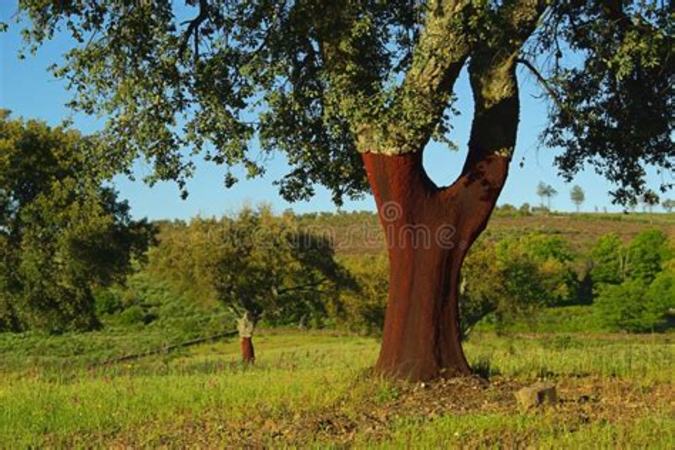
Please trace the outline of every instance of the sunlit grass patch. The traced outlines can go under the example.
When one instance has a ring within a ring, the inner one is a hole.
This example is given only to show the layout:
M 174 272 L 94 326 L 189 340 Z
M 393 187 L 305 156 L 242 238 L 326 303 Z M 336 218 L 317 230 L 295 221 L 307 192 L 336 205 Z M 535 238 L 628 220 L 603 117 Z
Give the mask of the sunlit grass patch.
M 378 343 L 375 339 L 324 332 L 284 331 L 264 331 L 255 338 L 257 360 L 254 366 L 243 366 L 239 361 L 239 346 L 236 339 L 223 340 L 116 364 L 98 365 L 104 356 L 132 351 L 144 349 L 161 340 L 156 336 L 124 336 L 116 332 L 55 337 L 40 343 L 41 337 L 0 335 L 0 355 L 9 359 L 0 362 L 0 447 L 145 446 L 237 446 L 242 445 L 319 447 L 352 445 L 404 448 L 520 446 L 582 448 L 598 443 L 602 447 L 664 447 L 672 441 L 672 414 L 673 344 L 670 336 L 590 335 L 530 335 L 502 336 L 477 333 L 466 343 L 467 357 L 491 379 L 489 387 L 438 386 L 431 390 L 404 383 L 392 383 L 369 372 L 377 357 Z M 559 408 L 526 414 L 516 408 L 511 391 L 538 378 L 548 378 L 558 385 L 563 402 Z M 436 393 L 444 397 L 442 405 L 424 404 L 438 401 Z

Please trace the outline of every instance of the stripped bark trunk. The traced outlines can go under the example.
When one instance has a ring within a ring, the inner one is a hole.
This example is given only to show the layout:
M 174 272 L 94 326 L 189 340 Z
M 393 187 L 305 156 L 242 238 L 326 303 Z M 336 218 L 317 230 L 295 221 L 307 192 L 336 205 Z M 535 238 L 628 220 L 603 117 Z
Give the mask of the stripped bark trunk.
M 251 318 L 251 313 L 245 312 L 241 318 L 237 320 L 237 328 L 240 338 L 240 342 L 242 362 L 245 364 L 253 364 L 255 360 L 255 353 L 252 338 L 255 326 L 255 322 Z
M 253 364 L 255 360 L 255 354 L 252 339 L 252 337 L 241 337 L 241 349 L 242 361 L 246 364 Z
M 471 244 L 484 228 L 504 180 L 508 164 L 507 159 L 495 154 L 482 159 L 467 169 L 462 177 L 450 187 L 441 189 L 436 187 L 423 170 L 421 152 L 395 156 L 365 153 L 363 159 L 387 239 L 390 268 L 389 296 L 381 349 L 376 369 L 385 375 L 414 380 L 423 380 L 469 374 L 470 368 L 462 349 L 458 301 L 461 264 Z
M 461 266 L 468 249 L 485 227 L 504 183 L 515 144 L 519 107 L 515 64 L 523 44 L 535 29 L 549 2 L 542 0 L 517 0 L 498 7 L 499 25 L 491 39 L 476 43 L 466 37 L 465 30 L 454 25 L 464 11 L 471 13 L 476 2 L 437 2 L 434 14 L 428 14 L 411 65 L 398 96 L 394 98 L 395 112 L 385 123 L 364 124 L 356 120 L 357 141 L 389 245 L 390 283 L 382 346 L 376 368 L 384 374 L 416 380 L 470 373 L 470 369 L 460 343 L 458 292 Z M 422 166 L 422 152 L 444 110 L 456 79 L 467 60 L 475 107 L 467 158 L 460 177 L 448 188 L 439 188 L 428 178 Z M 344 103 L 359 106 L 363 90 L 348 89 L 344 92 L 355 96 Z M 348 86 L 353 79 L 340 70 L 333 74 L 339 83 Z M 366 113 L 357 116 L 369 117 L 370 111 L 366 107 Z

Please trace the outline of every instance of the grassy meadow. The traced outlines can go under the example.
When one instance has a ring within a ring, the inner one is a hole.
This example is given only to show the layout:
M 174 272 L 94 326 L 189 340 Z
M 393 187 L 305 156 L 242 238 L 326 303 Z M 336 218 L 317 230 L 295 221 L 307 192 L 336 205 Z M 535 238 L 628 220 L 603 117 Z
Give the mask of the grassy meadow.
M 103 316 L 104 326 L 99 332 L 46 334 L 36 332 L 0 333 L 0 448 L 330 448 L 607 448 L 675 449 L 675 333 L 643 334 L 610 333 L 598 326 L 598 312 L 589 304 L 547 308 L 498 328 L 489 322 L 479 324 L 464 345 L 476 377 L 413 384 L 382 379 L 371 372 L 379 347 L 378 339 L 344 331 L 335 326 L 322 330 L 264 327 L 254 336 L 257 358 L 254 366 L 241 365 L 238 338 L 226 338 L 167 351 L 173 345 L 233 328 L 232 315 L 187 307 L 151 279 L 140 278 L 159 320 L 125 322 L 126 314 Z M 585 255 L 600 236 L 613 231 L 626 243 L 646 228 L 658 228 L 673 237 L 675 215 L 543 215 L 521 216 L 497 212 L 486 233 L 488 240 L 530 231 L 563 237 L 580 255 Z M 331 233 L 338 257 L 347 259 L 380 254 L 384 251 L 377 217 L 368 213 L 302 216 L 302 223 Z M 556 384 L 558 404 L 527 411 L 520 409 L 513 395 L 518 389 L 541 380 Z M 152 355 L 116 362 L 117 358 L 156 350 Z
M 258 359 L 252 368 L 240 365 L 237 339 L 225 339 L 135 360 L 106 364 L 111 358 L 166 345 L 175 337 L 160 331 L 105 330 L 101 332 L 44 337 L 36 335 L 0 335 L 0 448 L 143 447 L 198 447 L 435 448 L 671 448 L 675 446 L 673 335 L 565 334 L 516 334 L 501 337 L 491 333 L 473 333 L 465 347 L 473 367 L 486 379 L 451 380 L 420 384 L 387 381 L 374 376 L 369 371 L 377 356 L 377 339 L 336 333 L 287 330 L 263 330 L 255 338 Z M 533 411 L 520 411 L 512 394 L 519 388 L 541 378 L 557 384 L 560 404 Z

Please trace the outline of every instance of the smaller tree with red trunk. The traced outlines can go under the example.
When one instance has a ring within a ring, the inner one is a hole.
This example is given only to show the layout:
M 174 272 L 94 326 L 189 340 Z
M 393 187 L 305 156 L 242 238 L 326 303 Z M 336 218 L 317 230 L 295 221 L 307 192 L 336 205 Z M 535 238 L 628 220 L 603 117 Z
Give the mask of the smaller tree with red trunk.
M 319 235 L 300 230 L 292 215 L 274 216 L 268 208 L 256 210 L 244 209 L 235 218 L 224 218 L 212 230 L 211 243 L 216 247 L 215 258 L 212 262 L 214 286 L 218 299 L 238 317 L 237 327 L 241 340 L 243 362 L 252 363 L 255 357 L 252 339 L 256 325 L 262 320 L 272 324 L 303 324 L 309 320 L 327 317 L 329 308 L 338 308 L 341 291 L 349 289 L 356 289 L 356 285 L 345 269 L 335 261 L 333 248 L 327 239 Z

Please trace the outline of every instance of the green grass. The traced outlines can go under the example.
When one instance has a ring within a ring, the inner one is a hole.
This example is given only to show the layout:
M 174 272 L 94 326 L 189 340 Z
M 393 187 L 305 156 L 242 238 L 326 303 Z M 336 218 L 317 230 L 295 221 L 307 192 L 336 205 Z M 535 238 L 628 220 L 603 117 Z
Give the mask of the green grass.
M 515 448 L 523 448 L 535 441 L 538 449 L 602 449 L 633 448 L 668 449 L 672 448 L 673 419 L 666 416 L 657 415 L 638 419 L 630 424 L 602 422 L 580 428 L 576 425 L 561 422 L 559 416 L 554 414 L 531 415 L 517 414 L 509 416 L 496 414 L 478 415 L 469 414 L 456 416 L 448 415 L 427 424 L 424 419 L 407 419 L 394 425 L 391 435 L 388 439 L 378 442 L 368 441 L 360 442 L 357 446 L 365 448 L 418 448 L 422 449 L 437 448 L 492 448 L 496 447 Z
M 643 382 L 665 382 L 675 379 L 674 353 L 675 347 L 670 335 L 618 335 L 572 334 L 528 335 L 507 336 L 497 339 L 478 334 L 472 337 L 466 346 L 467 353 L 472 357 L 474 366 L 479 363 L 489 364 L 489 374 L 526 379 L 560 377 L 600 376 L 610 378 L 615 377 Z
M 0 335 L 0 448 L 52 447 L 163 446 L 175 447 L 194 446 L 337 446 L 415 448 L 454 447 L 625 448 L 632 447 L 673 448 L 672 390 L 674 345 L 670 335 L 638 336 L 616 335 L 525 335 L 501 337 L 488 333 L 474 334 L 465 347 L 471 361 L 491 376 L 492 386 L 486 390 L 455 395 L 442 386 L 431 394 L 410 383 L 395 383 L 370 376 L 367 371 L 377 357 L 378 344 L 374 339 L 330 333 L 268 330 L 255 338 L 258 359 L 254 367 L 242 367 L 238 361 L 238 343 L 231 339 L 125 363 L 100 366 L 100 362 L 111 356 L 142 350 L 173 337 L 167 334 L 117 331 L 50 337 L 35 335 Z M 533 412 L 519 411 L 510 395 L 517 387 L 543 377 L 558 383 L 563 401 L 559 407 Z M 575 401 L 583 394 L 596 400 L 582 404 Z

